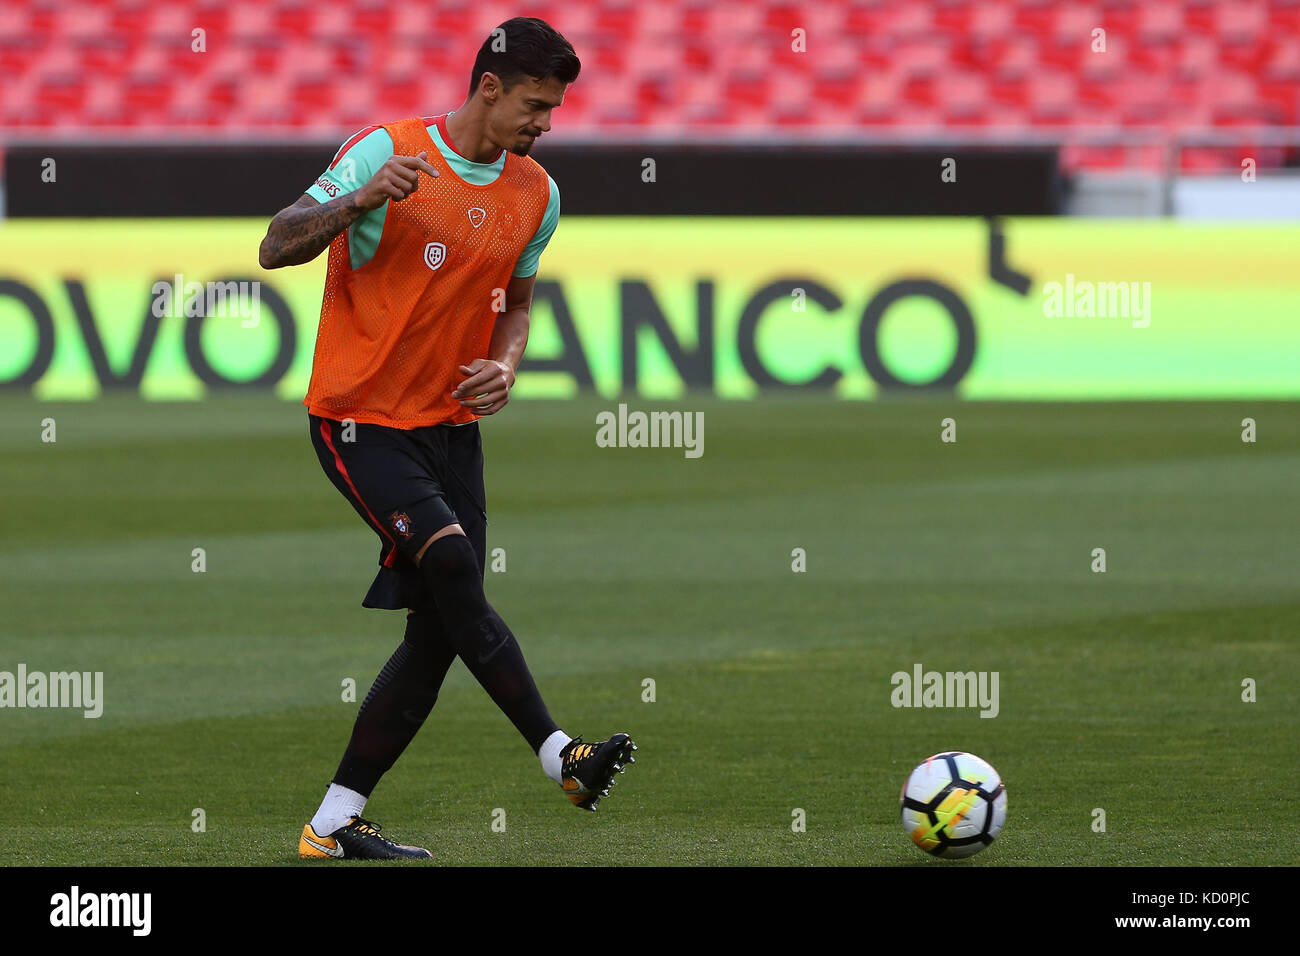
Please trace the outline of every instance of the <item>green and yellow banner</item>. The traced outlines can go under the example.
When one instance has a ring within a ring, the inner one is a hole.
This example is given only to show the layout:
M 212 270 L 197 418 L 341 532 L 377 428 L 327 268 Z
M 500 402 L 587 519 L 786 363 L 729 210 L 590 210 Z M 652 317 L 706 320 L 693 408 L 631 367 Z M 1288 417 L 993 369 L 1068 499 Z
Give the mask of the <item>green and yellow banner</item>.
M 982 220 L 755 218 L 585 218 L 565 217 L 543 257 L 534 300 L 532 335 L 515 396 L 569 396 L 581 389 L 670 400 L 693 388 L 740 399 L 775 390 L 820 389 L 845 398 L 873 398 L 888 390 L 947 389 L 970 399 L 1287 398 L 1300 396 L 1300 226 L 1049 219 Z M 270 388 L 285 399 L 301 399 L 308 380 L 326 257 L 304 266 L 264 272 L 256 263 L 265 220 L 14 220 L 0 226 L 0 383 L 48 399 L 89 399 L 114 390 L 160 399 L 191 399 L 228 388 Z M 413 250 L 411 269 L 426 269 L 421 250 Z

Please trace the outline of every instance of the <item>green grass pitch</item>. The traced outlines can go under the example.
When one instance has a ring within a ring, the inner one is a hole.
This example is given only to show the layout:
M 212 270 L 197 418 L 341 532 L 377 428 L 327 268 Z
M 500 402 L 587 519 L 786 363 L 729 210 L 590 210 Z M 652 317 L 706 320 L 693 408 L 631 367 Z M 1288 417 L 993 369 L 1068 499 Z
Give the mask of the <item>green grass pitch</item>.
M 637 761 L 596 815 L 575 811 L 459 662 L 430 719 L 366 809 L 395 839 L 427 845 L 442 864 L 856 864 L 898 866 L 1294 864 L 1300 557 L 1300 415 L 1287 403 L 990 404 L 932 400 L 686 400 L 674 407 L 705 412 L 704 457 L 689 461 L 679 449 L 597 448 L 595 414 L 618 403 L 596 400 L 517 403 L 484 424 L 491 547 L 505 549 L 506 572 L 488 573 L 487 594 L 516 633 L 552 712 L 568 732 L 592 739 L 627 729 L 641 745 Z M 401 636 L 402 615 L 361 609 L 378 545 L 318 469 L 301 406 L 254 397 L 159 405 L 121 399 L 53 405 L 10 397 L 0 403 L 0 669 L 103 671 L 104 716 L 92 720 L 70 710 L 0 709 L 0 865 L 301 865 L 295 842 L 335 768 L 358 705 L 341 700 L 343 679 L 354 678 L 359 699 Z M 911 845 L 898 823 L 898 789 L 913 764 L 942 749 L 967 749 L 991 761 L 1008 783 L 1009 819 L 1001 839 L 967 863 L 932 861 Z M 929 671 L 998 671 L 1001 709 L 992 720 L 971 709 L 894 709 L 890 676 L 920 663 Z M 957 443 L 940 442 L 940 419 L 956 418 Z M 1241 442 L 1242 418 L 1258 421 L 1258 442 Z M 57 442 L 42 443 L 40 421 L 55 418 Z M 792 549 L 806 549 L 806 572 L 792 572 Z M 206 572 L 191 571 L 193 548 L 206 550 Z M 1097 547 L 1106 549 L 1106 573 L 1090 570 Z M 1257 702 L 1242 702 L 1244 679 L 1256 681 Z M 794 809 L 806 811 L 806 833 L 791 830 Z M 1094 808 L 1106 811 L 1106 832 L 1093 832 Z

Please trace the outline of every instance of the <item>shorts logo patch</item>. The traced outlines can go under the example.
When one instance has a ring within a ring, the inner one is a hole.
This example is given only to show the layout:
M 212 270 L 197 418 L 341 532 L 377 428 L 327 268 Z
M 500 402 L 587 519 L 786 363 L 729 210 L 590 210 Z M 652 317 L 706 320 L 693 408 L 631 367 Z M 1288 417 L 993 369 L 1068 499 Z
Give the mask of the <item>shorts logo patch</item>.
M 405 541 L 412 536 L 413 530 L 412 522 L 408 514 L 404 512 L 394 512 L 390 517 L 390 523 L 395 531 L 402 536 Z

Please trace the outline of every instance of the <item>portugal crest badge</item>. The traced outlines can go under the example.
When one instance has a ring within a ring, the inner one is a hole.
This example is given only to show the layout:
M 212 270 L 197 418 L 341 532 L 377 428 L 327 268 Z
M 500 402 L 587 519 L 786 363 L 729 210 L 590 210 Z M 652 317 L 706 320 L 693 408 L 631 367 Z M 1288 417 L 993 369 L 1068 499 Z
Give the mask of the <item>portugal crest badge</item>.
M 390 518 L 390 523 L 395 531 L 405 540 L 409 539 L 413 533 L 412 522 L 408 514 L 404 512 L 393 512 Z
M 441 242 L 431 242 L 426 245 L 424 252 L 424 261 L 429 268 L 436 271 L 445 261 L 447 252 L 445 244 Z

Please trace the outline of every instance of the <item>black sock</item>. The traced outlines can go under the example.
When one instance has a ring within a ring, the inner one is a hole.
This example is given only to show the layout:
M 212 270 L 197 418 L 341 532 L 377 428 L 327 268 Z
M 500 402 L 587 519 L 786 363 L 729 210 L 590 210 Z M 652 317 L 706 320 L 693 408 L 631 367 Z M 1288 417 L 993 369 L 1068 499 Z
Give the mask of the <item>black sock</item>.
M 478 561 L 473 547 L 464 535 L 452 533 L 436 540 L 426 548 L 419 567 L 427 588 L 436 603 L 448 641 L 492 699 L 525 738 L 535 753 L 552 733 L 559 729 L 549 714 L 512 632 L 486 600 Z
M 405 636 L 373 683 L 359 710 L 348 746 L 332 782 L 369 796 L 384 773 L 388 771 L 417 733 L 432 709 L 455 652 L 443 635 L 439 619 L 433 609 L 417 610 L 408 616 Z

